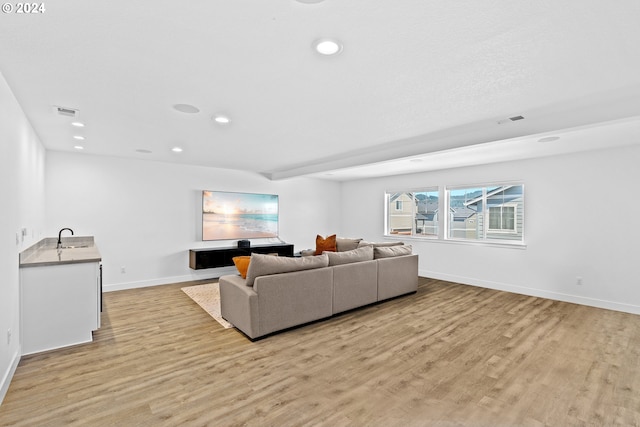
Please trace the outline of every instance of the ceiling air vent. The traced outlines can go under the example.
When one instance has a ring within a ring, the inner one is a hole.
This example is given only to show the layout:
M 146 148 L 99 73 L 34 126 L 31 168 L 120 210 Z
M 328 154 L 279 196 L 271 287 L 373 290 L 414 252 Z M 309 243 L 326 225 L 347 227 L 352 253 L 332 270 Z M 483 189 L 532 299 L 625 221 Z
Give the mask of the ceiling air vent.
M 524 119 L 525 118 L 521 115 L 517 115 L 519 116 L 515 116 L 504 119 L 497 121 L 497 124 L 503 124 Z
M 78 113 L 77 109 L 68 108 L 64 107 L 56 106 L 54 108 L 57 114 L 69 117 L 76 117 Z

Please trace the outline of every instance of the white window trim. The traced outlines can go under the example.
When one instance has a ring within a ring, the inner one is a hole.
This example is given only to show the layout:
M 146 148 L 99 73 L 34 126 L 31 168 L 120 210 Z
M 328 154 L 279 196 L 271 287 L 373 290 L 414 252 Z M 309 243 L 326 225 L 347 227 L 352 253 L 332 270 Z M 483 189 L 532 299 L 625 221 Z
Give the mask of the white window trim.
M 395 238 L 399 237 L 404 238 L 411 238 L 416 237 L 422 240 L 433 240 L 441 238 L 442 228 L 440 221 L 440 216 L 438 216 L 438 235 L 422 235 L 416 234 L 415 220 L 416 208 L 416 204 L 412 202 L 412 214 L 405 214 L 405 216 L 413 217 L 412 224 L 411 235 L 406 235 L 390 234 L 389 229 L 390 225 L 389 220 L 392 213 L 389 211 L 390 207 L 390 194 L 401 193 L 405 194 L 408 193 L 438 193 L 439 201 L 438 208 L 440 209 L 442 205 L 441 203 L 442 189 L 439 187 L 429 186 L 431 187 L 418 187 L 401 190 L 385 190 L 384 197 L 384 223 L 383 236 L 388 237 Z M 396 209 L 394 204 L 394 212 L 400 211 Z M 403 215 L 394 215 L 398 217 Z
M 523 226 L 521 232 L 522 240 L 505 240 L 488 238 L 480 239 L 470 239 L 451 237 L 447 237 L 451 220 L 449 215 L 441 215 L 449 210 L 449 195 L 451 190 L 470 188 L 482 188 L 485 198 L 487 194 L 487 188 L 498 186 L 522 186 L 524 197 L 525 185 L 520 179 L 511 181 L 497 182 L 448 185 L 409 188 L 402 190 L 385 190 L 384 197 L 384 224 L 383 235 L 385 239 L 392 240 L 437 243 L 509 248 L 514 249 L 527 249 L 525 238 L 525 224 L 524 211 L 522 212 Z M 437 235 L 423 235 L 415 233 L 415 220 L 411 235 L 405 235 L 389 234 L 389 200 L 388 195 L 395 193 L 418 193 L 420 192 L 437 192 L 439 197 Z M 496 234 L 501 232 L 511 234 L 518 234 L 517 227 L 513 232 L 509 231 L 488 229 L 489 222 L 484 220 L 485 236 L 487 231 Z M 517 218 L 518 210 L 517 203 L 508 202 L 504 206 L 516 205 L 514 211 L 515 218 Z

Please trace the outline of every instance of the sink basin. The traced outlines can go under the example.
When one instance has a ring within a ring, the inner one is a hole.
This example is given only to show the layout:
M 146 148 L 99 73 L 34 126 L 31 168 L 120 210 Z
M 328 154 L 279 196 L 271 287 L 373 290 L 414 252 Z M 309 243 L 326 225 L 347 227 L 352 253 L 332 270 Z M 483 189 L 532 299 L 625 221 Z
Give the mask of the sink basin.
M 95 242 L 93 236 L 68 236 L 62 237 L 61 245 L 58 246 L 58 237 L 48 237 L 42 240 L 39 247 L 43 249 L 70 249 L 95 248 Z

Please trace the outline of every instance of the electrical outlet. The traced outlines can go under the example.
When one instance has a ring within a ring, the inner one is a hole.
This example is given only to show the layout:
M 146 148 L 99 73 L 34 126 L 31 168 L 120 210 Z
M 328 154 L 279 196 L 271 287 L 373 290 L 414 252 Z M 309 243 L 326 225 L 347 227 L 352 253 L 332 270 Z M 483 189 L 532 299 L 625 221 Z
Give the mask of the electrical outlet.
M 10 344 L 11 340 L 12 332 L 10 328 L 7 331 L 7 344 Z
M 576 279 L 576 285 L 581 286 L 583 285 L 583 281 L 582 277 L 578 276 Z
M 126 273 L 126 268 L 125 266 L 121 266 L 121 272 L 122 274 Z

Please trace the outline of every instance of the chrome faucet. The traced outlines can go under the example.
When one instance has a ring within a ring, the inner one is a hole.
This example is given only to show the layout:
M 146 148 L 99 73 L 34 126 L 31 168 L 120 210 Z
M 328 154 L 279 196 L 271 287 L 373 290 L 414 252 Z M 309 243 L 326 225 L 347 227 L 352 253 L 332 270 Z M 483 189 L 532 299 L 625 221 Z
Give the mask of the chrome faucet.
M 68 228 L 62 228 L 59 232 L 59 234 L 57 244 L 57 249 L 60 249 L 62 245 L 61 236 L 61 235 L 64 230 L 68 230 L 70 231 L 72 236 L 74 235 L 74 233 L 72 229 Z

